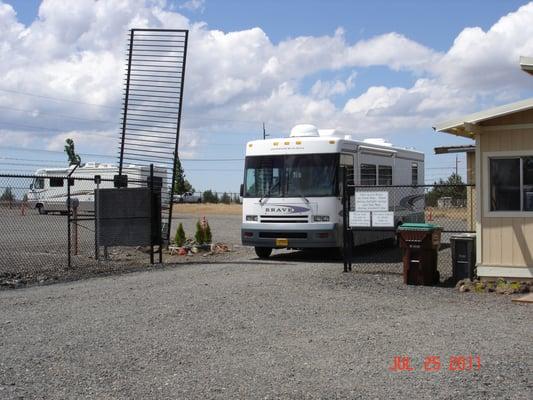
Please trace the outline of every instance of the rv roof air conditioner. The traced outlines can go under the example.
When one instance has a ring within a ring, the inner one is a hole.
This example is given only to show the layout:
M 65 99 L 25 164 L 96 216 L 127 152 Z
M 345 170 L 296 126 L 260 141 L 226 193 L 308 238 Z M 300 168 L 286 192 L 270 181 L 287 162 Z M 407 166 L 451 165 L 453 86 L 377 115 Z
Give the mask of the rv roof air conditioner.
M 290 136 L 291 137 L 320 137 L 317 127 L 313 125 L 309 124 L 300 124 L 295 126 L 291 129 Z
M 366 143 L 372 144 L 389 147 L 392 147 L 392 143 L 386 141 L 385 139 L 381 138 L 368 138 L 363 140 Z

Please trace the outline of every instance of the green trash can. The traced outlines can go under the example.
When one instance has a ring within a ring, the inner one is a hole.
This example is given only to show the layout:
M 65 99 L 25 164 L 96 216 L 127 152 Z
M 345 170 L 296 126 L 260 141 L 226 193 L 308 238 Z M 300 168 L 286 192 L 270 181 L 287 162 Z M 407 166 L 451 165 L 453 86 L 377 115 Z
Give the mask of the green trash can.
M 441 239 L 442 228 L 433 224 L 419 223 L 405 223 L 398 228 L 397 233 L 399 240 L 400 246 L 403 250 L 403 279 L 405 284 L 416 285 L 433 285 L 438 283 L 440 279 L 440 275 L 437 267 L 438 255 Z

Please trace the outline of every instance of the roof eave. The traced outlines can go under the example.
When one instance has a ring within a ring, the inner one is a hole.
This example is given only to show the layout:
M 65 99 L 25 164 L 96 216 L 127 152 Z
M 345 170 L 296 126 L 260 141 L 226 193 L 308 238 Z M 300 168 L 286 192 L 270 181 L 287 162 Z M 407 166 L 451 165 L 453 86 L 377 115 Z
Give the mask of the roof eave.
M 533 75 L 533 57 L 520 57 L 520 66 L 522 70 L 528 73 Z
M 439 132 L 443 132 L 470 138 L 474 138 L 476 134 L 480 133 L 480 127 L 476 124 L 489 120 L 522 111 L 533 109 L 533 98 L 527 99 L 481 111 L 476 113 L 464 116 L 458 119 L 445 121 L 435 125 L 434 130 Z
M 475 139 L 475 132 L 466 128 L 465 124 L 469 126 L 473 124 L 468 124 L 464 122 L 460 123 L 449 126 L 436 126 L 432 128 L 437 132 L 446 133 L 470 139 Z

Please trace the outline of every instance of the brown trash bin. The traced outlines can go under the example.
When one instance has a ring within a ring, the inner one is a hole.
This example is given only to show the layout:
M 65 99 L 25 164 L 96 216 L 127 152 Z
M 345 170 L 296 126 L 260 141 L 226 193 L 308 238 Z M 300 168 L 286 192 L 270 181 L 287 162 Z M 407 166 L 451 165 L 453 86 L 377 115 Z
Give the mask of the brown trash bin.
M 405 284 L 416 285 L 433 285 L 439 283 L 440 275 L 437 267 L 438 255 L 438 250 L 440 246 L 442 228 L 431 224 L 417 223 L 407 223 L 400 226 L 397 233 L 399 238 L 400 246 L 403 250 L 403 279 Z

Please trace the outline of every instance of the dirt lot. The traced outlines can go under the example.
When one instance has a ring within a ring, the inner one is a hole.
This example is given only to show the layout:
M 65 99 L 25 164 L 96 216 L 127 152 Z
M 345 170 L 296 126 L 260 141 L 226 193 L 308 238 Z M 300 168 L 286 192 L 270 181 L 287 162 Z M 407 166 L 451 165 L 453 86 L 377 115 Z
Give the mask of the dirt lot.
M 375 247 L 358 249 L 355 259 L 376 264 L 354 264 L 354 273 L 342 274 L 342 265 L 321 252 L 291 252 L 279 249 L 268 261 L 258 260 L 251 249 L 240 246 L 240 214 L 214 215 L 198 208 L 196 213 L 174 213 L 173 230 L 181 221 L 189 237 L 199 216 L 207 214 L 216 241 L 232 244 L 233 252 L 207 257 L 200 255 L 173 258 L 176 264 L 158 268 L 135 264 L 110 268 L 111 264 L 103 264 L 99 270 L 76 267 L 60 279 L 88 279 L 0 292 L 0 398 L 199 398 L 242 398 L 323 399 L 348 398 L 525 399 L 533 389 L 531 377 L 532 359 L 531 306 L 512 304 L 508 295 L 459 293 L 452 288 L 403 286 L 397 254 Z M 6 252 L 13 251 L 17 238 L 28 233 L 28 227 L 35 227 L 36 249 L 47 255 L 64 237 L 64 226 L 56 216 L 32 216 L 27 218 L 14 213 L 2 215 L 9 224 L 10 240 L 2 239 Z M 463 356 L 480 357 L 480 369 L 450 371 L 450 359 Z M 389 369 L 397 356 L 409 357 L 413 371 L 394 372 Z M 431 372 L 423 369 L 429 356 L 439 356 L 440 370 Z M 19 262 L 36 258 L 29 252 Z M 57 235 L 43 233 L 57 228 Z
M 238 204 L 220 204 L 200 203 L 198 204 L 175 204 L 173 210 L 173 214 L 189 214 L 201 216 L 206 215 L 242 215 L 242 205 Z
M 533 392 L 531 306 L 512 304 L 509 297 L 492 294 L 462 294 L 447 288 L 403 286 L 399 275 L 342 274 L 338 264 L 308 260 L 294 260 L 279 255 L 274 261 L 263 262 L 245 257 L 218 263 L 187 264 L 148 271 L 0 292 L 0 398 L 127 399 L 131 398 L 194 399 L 264 398 L 269 399 L 387 399 L 391 398 L 414 399 L 526 399 Z M 453 371 L 449 369 L 451 357 L 480 357 L 480 369 Z M 389 369 L 397 356 L 409 357 L 413 371 L 394 372 Z M 431 356 L 440 357 L 440 370 L 424 371 L 424 361 Z

